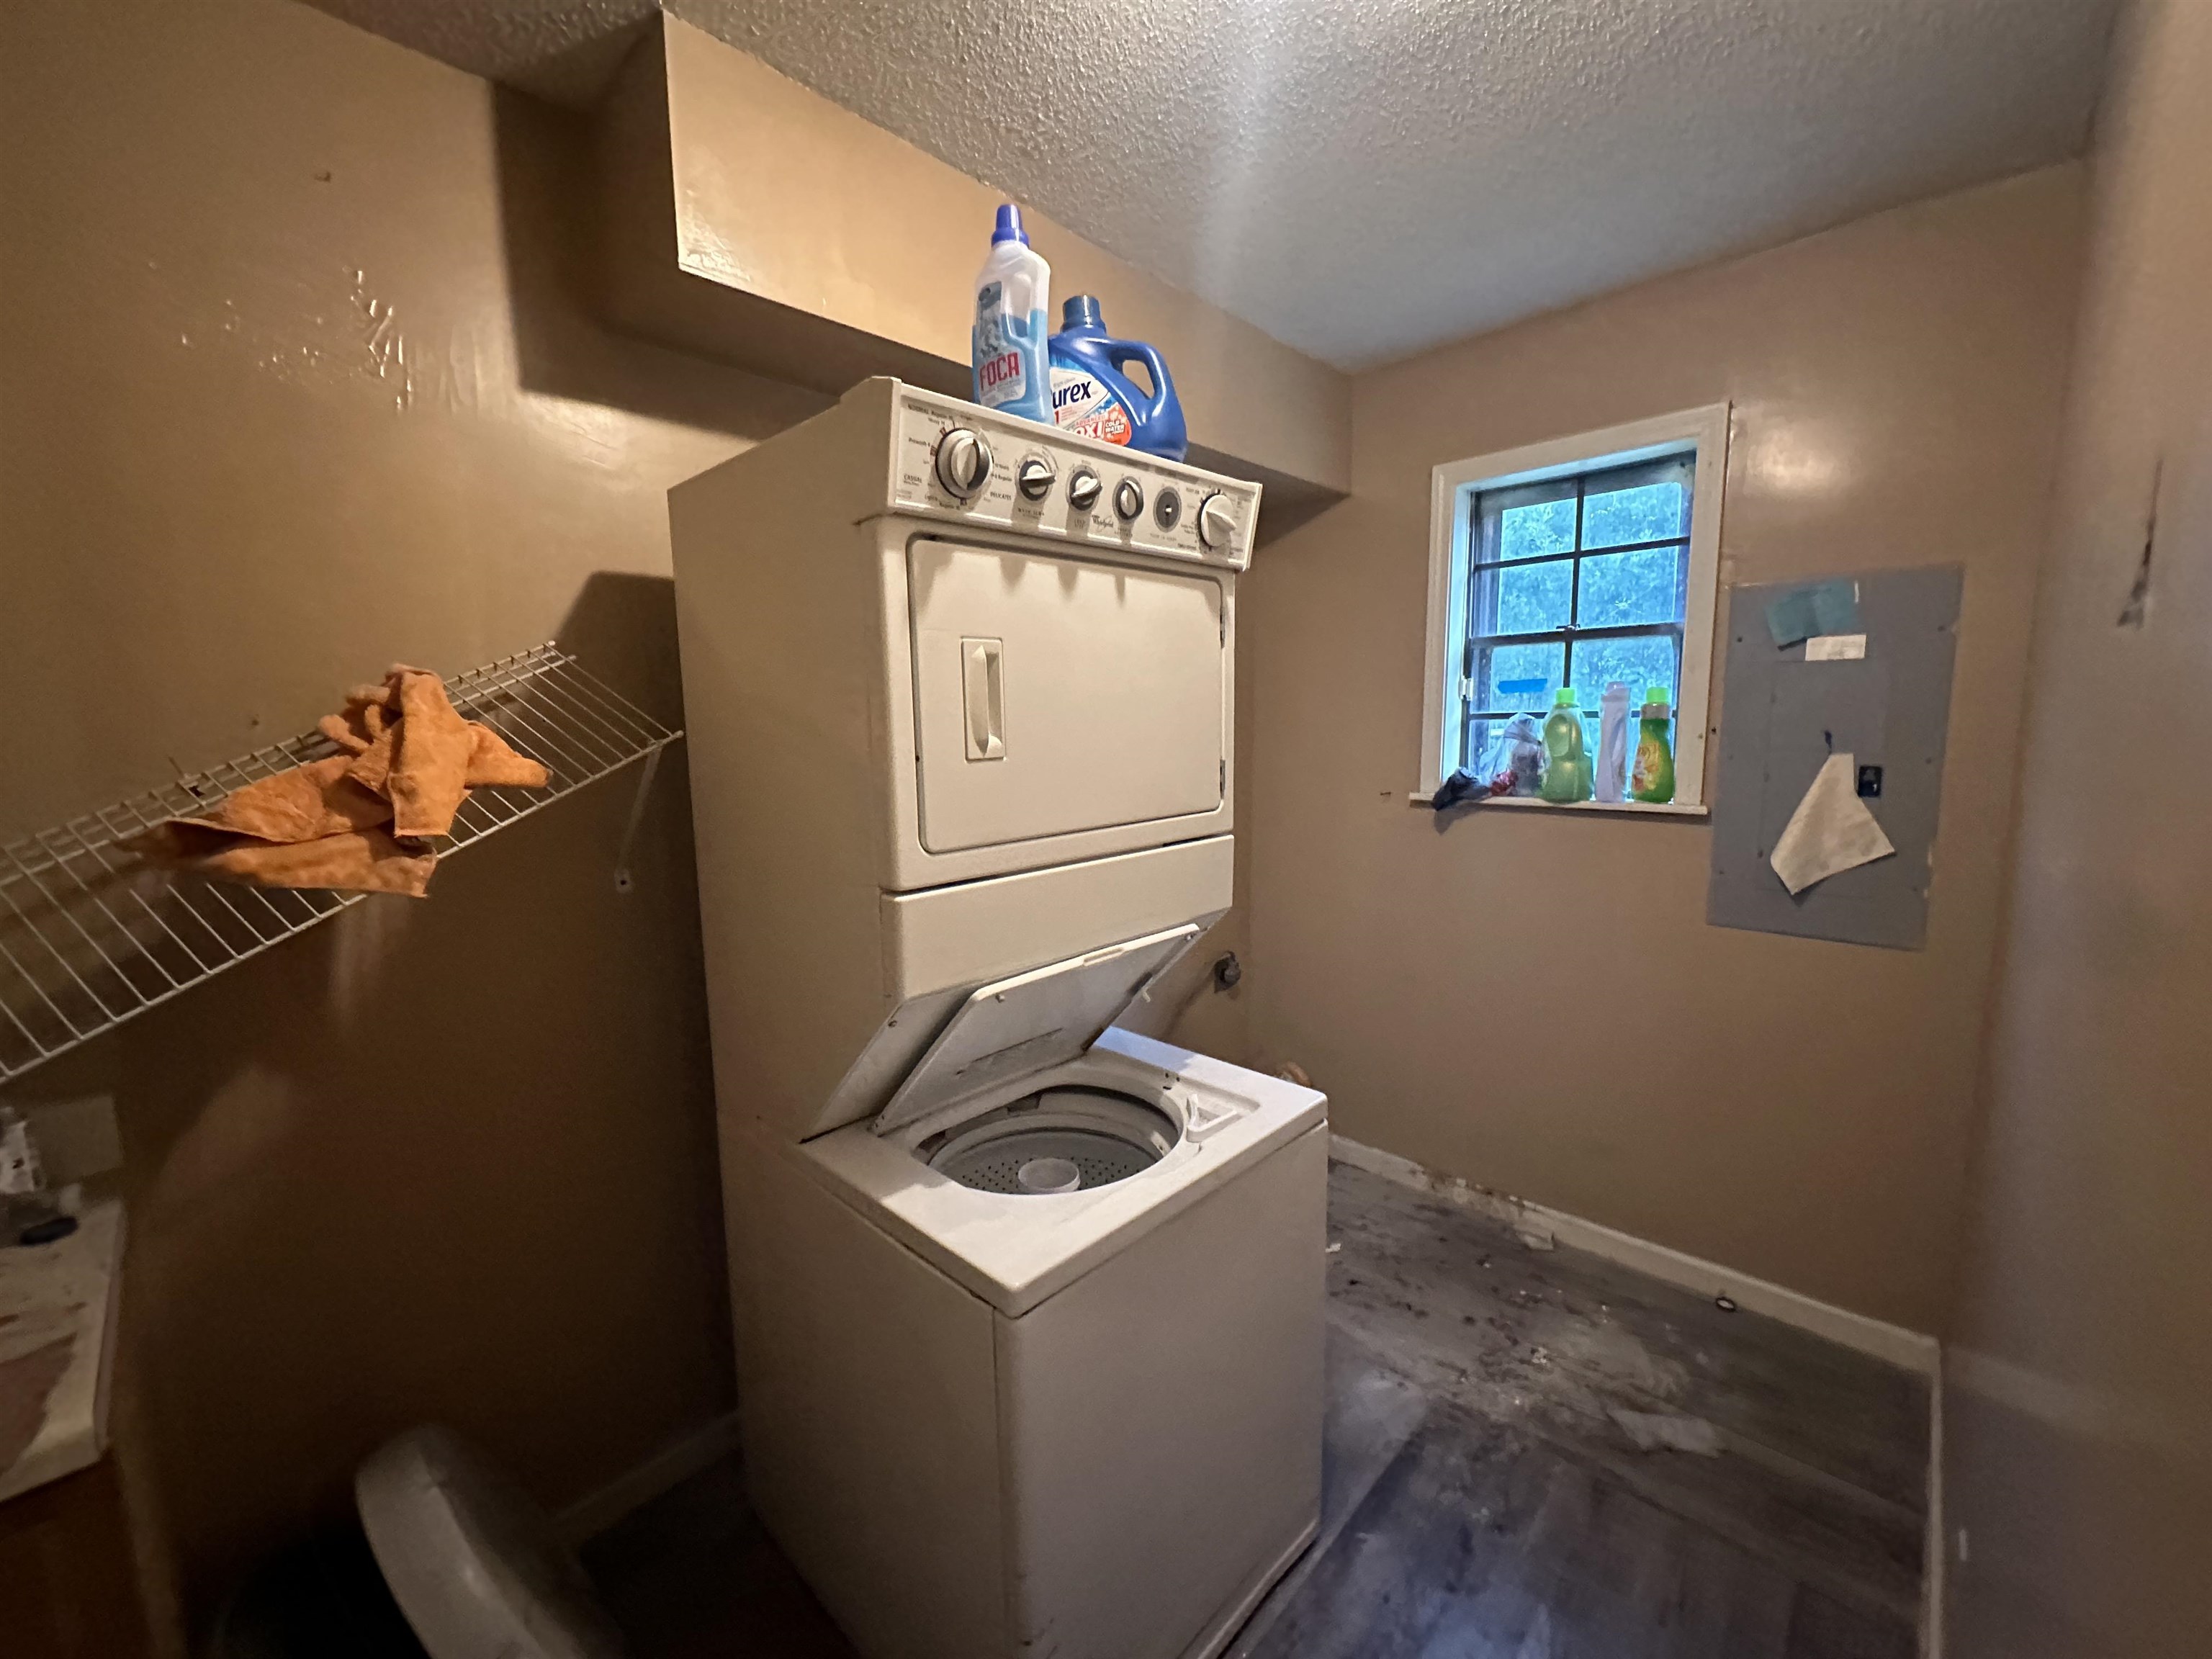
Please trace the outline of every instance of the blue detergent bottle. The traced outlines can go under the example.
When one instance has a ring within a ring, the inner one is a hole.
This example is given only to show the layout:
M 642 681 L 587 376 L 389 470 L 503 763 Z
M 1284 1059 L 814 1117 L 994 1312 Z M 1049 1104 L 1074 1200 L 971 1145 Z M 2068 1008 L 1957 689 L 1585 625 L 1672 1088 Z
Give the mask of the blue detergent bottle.
M 1053 419 L 1059 428 L 1177 461 L 1184 459 L 1188 447 L 1184 416 L 1164 361 L 1151 344 L 1115 338 L 1105 332 L 1099 301 L 1091 295 L 1071 296 L 1065 303 L 1062 330 L 1049 339 Z M 1123 366 L 1132 362 L 1142 364 L 1154 390 L 1148 395 L 1126 375 Z
M 1018 207 L 1009 203 L 998 209 L 991 252 L 977 278 L 975 319 L 971 335 L 973 395 L 976 403 L 1005 414 L 1052 424 L 1046 335 L 1050 276 L 1048 264 L 1030 247 Z

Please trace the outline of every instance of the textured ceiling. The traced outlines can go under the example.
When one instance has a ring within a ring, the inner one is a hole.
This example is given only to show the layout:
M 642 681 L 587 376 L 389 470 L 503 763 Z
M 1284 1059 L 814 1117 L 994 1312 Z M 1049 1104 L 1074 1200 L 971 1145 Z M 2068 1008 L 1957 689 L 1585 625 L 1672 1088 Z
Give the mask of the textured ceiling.
M 1717 257 L 1778 241 L 1863 213 L 2064 158 L 2081 150 L 2102 72 L 2111 0 L 675 0 L 667 9 L 1139 264 L 1333 363 L 1361 367 Z M 311 0 L 325 9 L 471 70 L 570 103 L 587 102 L 653 6 L 650 0 Z

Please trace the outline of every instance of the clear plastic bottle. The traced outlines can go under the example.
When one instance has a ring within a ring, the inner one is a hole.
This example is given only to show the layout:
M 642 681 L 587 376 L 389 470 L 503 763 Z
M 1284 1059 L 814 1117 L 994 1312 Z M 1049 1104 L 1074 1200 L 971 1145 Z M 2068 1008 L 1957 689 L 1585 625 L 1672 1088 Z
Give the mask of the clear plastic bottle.
M 1048 349 L 1050 271 L 1048 263 L 1030 247 L 1018 209 L 1009 203 L 998 209 L 992 251 L 977 276 L 975 314 L 971 339 L 974 401 L 993 410 L 1050 425 L 1054 423 Z
M 1624 800 L 1627 773 L 1630 691 L 1627 684 L 1617 681 L 1607 684 L 1601 702 L 1599 743 L 1594 780 L 1594 798 L 1601 803 L 1617 804 Z
M 1542 799 L 1558 805 L 1589 799 L 1591 793 L 1590 767 L 1585 747 L 1582 713 L 1573 688 L 1561 688 L 1555 695 L 1554 706 L 1543 727 L 1546 764 L 1540 792 Z

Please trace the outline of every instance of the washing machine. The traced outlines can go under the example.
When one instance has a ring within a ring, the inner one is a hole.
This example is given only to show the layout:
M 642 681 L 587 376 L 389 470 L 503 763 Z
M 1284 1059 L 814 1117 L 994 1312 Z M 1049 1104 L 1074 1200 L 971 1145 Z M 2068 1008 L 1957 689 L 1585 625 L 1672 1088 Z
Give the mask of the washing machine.
M 1133 1032 L 1231 898 L 1235 580 L 1249 562 L 1258 486 L 1065 434 L 886 379 L 671 492 L 678 609 L 747 1482 L 763 1520 L 867 1659 L 1200 1659 L 1220 1649 L 1317 1526 L 1321 1469 L 1327 1103 L 1321 1095 Z

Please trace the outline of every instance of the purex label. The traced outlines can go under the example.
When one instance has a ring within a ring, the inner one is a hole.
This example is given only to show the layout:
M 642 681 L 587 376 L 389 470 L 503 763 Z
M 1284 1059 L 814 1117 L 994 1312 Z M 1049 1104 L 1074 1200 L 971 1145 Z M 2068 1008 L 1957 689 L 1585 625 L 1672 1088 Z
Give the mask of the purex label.
M 1124 447 L 1130 443 L 1134 434 L 1127 410 L 1111 391 L 1092 373 L 1054 365 L 1051 370 L 1053 411 L 1055 428 Z

